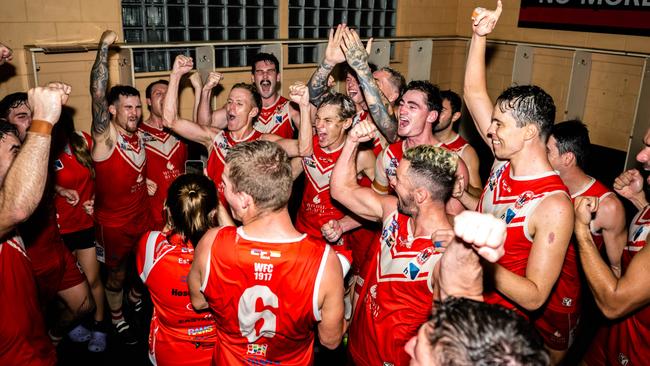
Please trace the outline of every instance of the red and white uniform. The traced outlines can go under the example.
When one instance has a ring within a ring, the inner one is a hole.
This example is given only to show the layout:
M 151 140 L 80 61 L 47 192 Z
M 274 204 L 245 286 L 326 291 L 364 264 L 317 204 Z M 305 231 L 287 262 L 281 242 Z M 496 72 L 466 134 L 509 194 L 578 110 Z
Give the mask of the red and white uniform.
M 56 352 L 45 330 L 45 326 L 37 296 L 36 285 L 30 261 L 25 252 L 24 245 L 19 236 L 15 236 L 0 243 L 0 307 L 0 365 L 11 365 L 48 366 L 56 364 Z
M 134 134 L 130 137 L 118 132 L 116 144 L 108 159 L 100 161 L 95 161 L 95 187 L 96 193 L 94 210 L 96 219 L 99 224 L 109 227 L 118 227 L 123 226 L 133 221 L 140 221 L 145 216 L 149 221 L 149 203 L 145 179 L 146 155 L 143 141 L 138 134 Z
M 163 217 L 163 205 L 167 195 L 168 188 L 174 180 L 185 172 L 185 161 L 187 160 L 188 152 L 187 145 L 167 130 L 155 128 L 144 123 L 141 123 L 138 129 L 138 133 L 141 137 L 145 145 L 147 161 L 146 166 L 146 177 L 157 184 L 157 189 L 154 195 L 150 197 L 150 206 L 155 228 L 160 229 L 164 226 Z
M 384 221 L 379 244 L 380 248 L 376 253 L 365 277 L 365 282 L 359 298 L 350 331 L 349 351 L 356 365 L 408 365 L 410 358 L 404 349 L 406 342 L 417 333 L 418 328 L 429 319 L 433 304 L 433 295 L 432 272 L 436 262 L 440 259 L 441 255 L 433 246 L 430 237 L 414 237 L 409 224 L 411 218 L 395 211 Z
M 222 176 L 225 166 L 225 159 L 229 150 L 237 144 L 240 143 L 258 140 L 262 135 L 262 133 L 254 129 L 250 133 L 250 134 L 239 140 L 234 139 L 228 131 L 220 130 L 213 139 L 213 145 L 208 157 L 206 170 L 208 178 L 212 179 L 219 191 L 219 198 L 221 202 L 225 207 L 229 207 L 223 193 Z
M 458 134 L 457 133 L 455 138 L 448 142 L 442 143 L 440 146 L 449 151 L 455 152 L 456 153 L 460 156 L 463 152 L 466 147 L 470 146 L 468 142 Z
M 591 196 L 599 198 L 599 202 L 606 198 L 606 197 L 615 194 L 610 189 L 600 182 L 594 178 L 590 177 L 590 181 L 584 188 L 577 192 L 571 195 L 572 200 L 578 197 L 582 196 L 587 197 Z M 593 220 L 590 224 L 590 229 L 594 242 L 597 246 L 599 250 L 602 250 L 604 242 L 601 230 L 596 231 L 593 225 Z
M 525 277 L 527 263 L 533 242 L 533 236 L 528 232 L 529 219 L 537 207 L 545 198 L 555 194 L 563 194 L 568 196 L 568 190 L 557 173 L 553 171 L 544 173 L 534 176 L 512 176 L 510 163 L 496 161 L 487 184 L 484 190 L 477 211 L 485 213 L 491 213 L 497 217 L 503 219 L 507 225 L 507 235 L 505 245 L 505 255 L 497 262 L 507 269 L 520 276 Z M 580 294 L 580 277 L 578 272 L 577 259 L 574 245 L 570 242 L 560 275 L 552 291 L 546 304 L 535 315 L 523 310 L 504 296 L 492 289 L 486 289 L 484 300 L 488 303 L 496 303 L 508 308 L 516 310 L 525 315 L 531 317 L 547 344 L 555 341 L 548 339 L 545 332 L 549 330 L 547 325 L 538 325 L 537 318 L 544 320 L 548 315 L 544 313 L 547 309 L 557 314 L 577 314 L 579 308 Z M 557 340 L 557 343 L 571 343 L 569 334 L 562 334 L 562 340 Z M 554 321 L 546 319 L 550 324 Z
M 57 220 L 61 234 L 67 234 L 91 228 L 94 226 L 93 217 L 84 210 L 83 203 L 92 199 L 95 193 L 95 184 L 89 169 L 81 164 L 73 153 L 69 144 L 68 144 L 54 162 L 55 184 L 66 189 L 75 189 L 79 195 L 79 202 L 74 206 L 70 205 L 63 196 L 55 195 L 55 203 L 57 214 Z M 89 151 L 93 143 L 91 138 L 86 132 L 75 132 L 82 133 L 87 143 Z
M 152 231 L 148 235 L 144 235 L 138 245 L 136 257 L 136 267 L 140 277 L 149 290 L 154 307 L 149 334 L 149 357 L 154 365 L 206 365 L 210 363 L 216 336 L 216 325 L 212 314 L 208 312 L 196 313 L 191 304 L 187 282 L 187 278 L 194 255 L 194 249 L 192 244 L 183 240 L 181 236 L 175 234 L 167 236 L 158 231 Z
M 340 156 L 343 145 L 330 152 L 326 152 L 318 143 L 318 136 L 313 136 L 313 154 L 303 158 L 302 163 L 306 178 L 306 182 L 302 200 L 296 219 L 295 225 L 297 230 L 324 241 L 320 228 L 330 220 L 339 220 L 345 216 L 344 209 L 340 204 L 332 200 L 330 192 L 330 178 L 336 162 Z M 350 264 L 352 263 L 351 255 L 346 240 L 347 235 L 344 234 L 334 246 L 335 250 L 345 256 Z
M 254 128 L 258 131 L 265 133 L 274 134 L 287 139 L 293 139 L 296 130 L 291 120 L 290 109 L 290 101 L 282 96 L 279 96 L 276 102 L 272 105 L 268 107 L 262 108 L 254 124 Z
M 646 365 L 650 359 L 650 306 L 646 305 L 618 320 L 608 323 L 608 326 L 601 330 L 591 346 L 585 360 L 590 365 Z M 650 232 L 650 204 L 635 215 L 630 225 L 627 245 L 624 249 L 621 260 L 624 273 L 635 255 L 646 246 L 648 236 Z
M 201 288 L 216 318 L 217 332 L 212 365 L 313 365 L 314 329 L 321 316 L 318 306 L 318 294 L 330 246 L 322 244 L 305 235 L 296 238 L 273 242 L 260 238 L 253 238 L 246 235 L 242 228 L 224 227 L 217 233 L 205 271 L 206 277 Z
M 34 212 L 27 221 L 19 225 L 18 230 L 26 246 L 26 252 L 31 260 L 31 267 L 36 281 L 40 303 L 46 307 L 54 298 L 58 292 L 78 285 L 84 282 L 85 278 L 76 264 L 76 260 L 65 245 L 59 232 L 54 205 L 54 196 L 51 184 L 47 184 L 43 198 Z

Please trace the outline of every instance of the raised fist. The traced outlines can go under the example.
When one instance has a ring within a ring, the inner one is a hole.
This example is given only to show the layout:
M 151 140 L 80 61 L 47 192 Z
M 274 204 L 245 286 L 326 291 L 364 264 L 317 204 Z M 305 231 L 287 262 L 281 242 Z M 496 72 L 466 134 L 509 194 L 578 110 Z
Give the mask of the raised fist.
M 358 123 L 352 127 L 348 134 L 348 138 L 353 142 L 361 143 L 364 142 L 369 141 L 375 137 L 377 129 L 374 123 L 368 120 L 365 120 Z
M 338 220 L 330 220 L 321 227 L 321 232 L 323 236 L 328 242 L 333 243 L 337 241 L 342 235 L 343 231 Z
M 0 44 L 0 65 L 4 64 L 6 62 L 12 61 L 13 57 L 13 53 L 12 49 L 5 45 L 1 43 Z
M 218 85 L 223 78 L 223 74 L 215 71 L 209 73 L 208 77 L 204 86 L 204 89 L 212 89 Z
M 177 55 L 174 62 L 172 72 L 173 73 L 182 75 L 186 74 L 193 69 L 194 66 L 192 58 L 184 55 Z
M 33 88 L 28 91 L 28 96 L 29 104 L 32 109 L 32 118 L 35 120 L 40 120 L 48 122 L 54 125 L 58 122 L 61 112 L 62 105 L 64 105 L 67 100 L 71 90 L 69 85 L 62 83 L 51 83 L 46 87 L 39 87 Z
M 589 225 L 592 219 L 592 214 L 597 211 L 599 202 L 598 197 L 586 196 L 580 196 L 575 198 L 574 204 L 575 212 L 575 224 Z
M 291 101 L 296 103 L 301 106 L 306 107 L 310 106 L 308 87 L 302 82 L 298 81 L 291 85 L 289 89 L 289 93 Z
M 456 236 L 466 243 L 471 245 L 478 254 L 490 262 L 496 262 L 505 254 L 504 245 L 507 231 L 505 222 L 497 218 L 490 214 L 484 214 L 472 211 L 464 211 L 455 217 L 454 224 L 454 229 Z
M 107 31 L 104 31 L 100 38 L 100 43 L 104 45 L 110 45 L 114 43 L 115 43 L 118 38 L 116 33 L 114 31 L 110 30 L 105 30 Z
M 636 195 L 643 194 L 643 178 L 640 173 L 637 169 L 632 169 L 624 172 L 619 175 L 615 180 L 613 186 L 615 192 L 627 199 L 633 199 Z

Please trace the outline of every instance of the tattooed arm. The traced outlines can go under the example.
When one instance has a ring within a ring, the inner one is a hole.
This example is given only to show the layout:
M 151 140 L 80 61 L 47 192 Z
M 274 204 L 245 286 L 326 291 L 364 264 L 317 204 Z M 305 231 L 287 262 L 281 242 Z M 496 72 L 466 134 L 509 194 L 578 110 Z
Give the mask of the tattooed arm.
M 353 30 L 345 29 L 343 36 L 344 42 L 342 47 L 345 52 L 345 56 L 349 65 L 357 74 L 362 91 L 371 116 L 377 127 L 390 143 L 397 141 L 397 122 L 387 98 L 383 97 L 379 89 L 374 80 L 372 73 L 368 64 L 368 52 L 364 47 L 357 33 Z
M 94 160 L 101 160 L 105 159 L 112 149 L 114 145 L 115 141 L 113 136 L 114 132 L 110 125 L 111 120 L 108 103 L 106 97 L 107 87 L 109 74 L 108 67 L 108 47 L 116 41 L 117 36 L 113 31 L 107 30 L 102 35 L 99 44 L 96 58 L 91 70 L 90 91 L 92 102 L 92 121 L 91 132 L 93 140 L 92 156 Z
M 342 37 L 343 31 L 348 28 L 341 24 L 337 26 L 336 31 L 332 29 L 330 30 L 328 43 L 323 61 L 319 65 L 317 69 L 311 77 L 308 84 L 310 102 L 317 107 L 319 106 L 326 96 L 330 94 L 330 90 L 328 86 L 328 78 L 333 69 L 336 65 L 345 61 L 345 56 L 341 49 Z

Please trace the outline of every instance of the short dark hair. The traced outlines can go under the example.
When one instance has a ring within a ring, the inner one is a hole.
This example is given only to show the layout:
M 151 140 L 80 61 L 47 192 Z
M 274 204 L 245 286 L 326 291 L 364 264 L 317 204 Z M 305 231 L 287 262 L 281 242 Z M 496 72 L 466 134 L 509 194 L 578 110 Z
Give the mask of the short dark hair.
M 398 95 L 401 95 L 403 91 L 406 86 L 406 82 L 404 76 L 398 71 L 388 66 L 385 66 L 378 69 L 377 71 L 384 71 L 390 74 L 389 80 L 393 87 L 397 89 Z
M 553 125 L 551 135 L 556 139 L 559 154 L 572 153 L 574 154 L 576 160 L 577 166 L 584 170 L 585 169 L 589 154 L 591 145 L 589 137 L 589 132 L 587 127 L 581 120 L 570 120 Z
M 4 119 L 0 119 L 0 140 L 4 139 L 5 136 L 9 134 L 13 134 L 17 139 L 19 135 L 17 128 L 15 126 Z
M 292 172 L 289 158 L 285 151 L 276 143 L 268 141 L 256 140 L 256 141 L 240 143 L 234 146 L 225 158 L 229 168 L 229 175 L 234 192 L 243 192 L 251 196 L 257 208 L 261 210 L 277 211 L 287 206 L 291 193 L 293 181 Z
M 261 52 L 255 55 L 252 59 L 251 64 L 251 72 L 253 75 L 256 71 L 256 63 L 262 61 L 275 64 L 274 65 L 277 73 L 280 73 L 280 68 L 279 61 L 275 55 L 271 53 L 267 53 Z
M 319 108 L 328 105 L 334 105 L 339 107 L 339 118 L 343 119 L 353 118 L 356 113 L 356 109 L 355 105 L 353 101 L 349 96 L 339 93 L 331 93 L 326 96 L 323 100 L 319 106 Z
M 496 104 L 500 111 L 504 113 L 509 110 L 516 123 L 516 127 L 523 127 L 531 123 L 535 124 L 539 130 L 539 135 L 543 142 L 546 142 L 553 126 L 555 118 L 556 108 L 552 97 L 541 88 L 535 85 L 509 86 L 497 99 Z
M 415 80 L 410 82 L 409 82 L 405 89 L 404 88 L 404 93 L 413 90 L 419 91 L 424 93 L 426 98 L 427 105 L 428 111 L 436 111 L 440 114 L 442 107 L 442 101 L 439 88 L 435 85 L 428 81 L 422 80 Z
M 403 159 L 410 161 L 408 173 L 415 181 L 415 186 L 423 186 L 430 192 L 431 198 L 435 201 L 447 202 L 451 197 L 455 180 L 455 176 L 458 165 L 458 155 L 438 147 L 427 145 L 420 145 L 407 149 L 404 154 Z
M 456 113 L 461 111 L 462 104 L 462 100 L 458 94 L 451 90 L 442 90 L 444 91 L 440 91 L 441 99 L 444 100 L 448 100 L 450 104 L 452 111 L 452 116 L 455 112 Z
M 431 321 L 432 328 L 427 334 L 430 342 L 432 351 L 437 347 L 440 351 L 434 355 L 438 365 L 520 365 L 545 366 L 550 364 L 550 357 L 544 346 L 543 342 L 531 324 L 521 316 L 512 311 L 497 305 L 489 304 L 464 298 L 455 298 L 451 297 L 442 302 L 437 302 L 434 307 L 433 317 Z
M 184 174 L 175 179 L 169 187 L 167 193 L 165 204 L 169 212 L 168 223 L 172 228 L 172 233 L 176 233 L 188 240 L 195 246 L 206 231 L 212 226 L 214 226 L 214 211 L 217 207 L 217 191 L 214 182 L 204 175 L 192 174 Z
M 140 97 L 140 92 L 132 86 L 126 85 L 114 85 L 108 93 L 107 98 L 108 105 L 114 105 L 118 101 L 120 96 L 130 97 L 131 96 L 135 96 Z
M 22 105 L 28 105 L 28 96 L 26 92 L 15 92 L 4 97 L 0 102 L 0 118 L 7 119 L 11 110 L 18 107 Z
M 146 89 L 145 91 L 145 95 L 146 99 L 147 99 L 151 98 L 151 95 L 153 87 L 158 84 L 169 85 L 169 83 L 167 80 L 161 79 L 160 79 L 149 84 Z
M 232 86 L 231 90 L 239 88 L 239 89 L 243 89 L 247 90 L 251 93 L 252 99 L 252 101 L 259 111 L 261 111 L 262 107 L 262 100 L 260 95 L 255 85 L 247 83 L 240 82 Z

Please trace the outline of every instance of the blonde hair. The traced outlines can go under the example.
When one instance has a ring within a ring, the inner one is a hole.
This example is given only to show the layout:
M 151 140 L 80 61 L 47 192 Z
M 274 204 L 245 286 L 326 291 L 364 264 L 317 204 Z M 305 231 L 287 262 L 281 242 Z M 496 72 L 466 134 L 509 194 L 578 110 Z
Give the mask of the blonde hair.
M 214 216 L 217 206 L 217 191 L 213 181 L 203 175 L 191 174 L 184 174 L 173 181 L 168 190 L 165 205 L 168 211 L 167 224 L 172 228 L 172 232 L 183 236 L 185 240 L 191 241 L 193 245 L 196 245 L 205 232 L 214 225 Z

